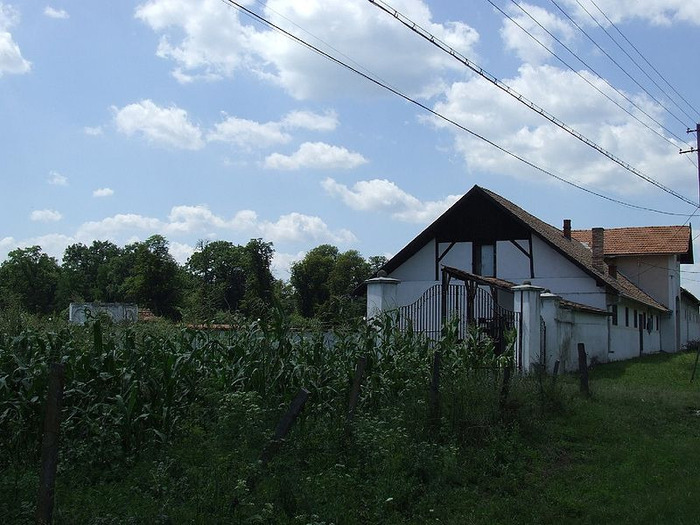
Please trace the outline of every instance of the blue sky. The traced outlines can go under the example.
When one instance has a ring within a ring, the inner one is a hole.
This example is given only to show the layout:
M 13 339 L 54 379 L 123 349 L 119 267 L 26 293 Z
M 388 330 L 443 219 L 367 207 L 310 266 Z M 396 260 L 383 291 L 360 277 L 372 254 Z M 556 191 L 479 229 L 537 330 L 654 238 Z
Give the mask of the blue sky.
M 324 59 L 219 0 L 0 2 L 0 261 L 11 249 L 38 244 L 58 259 L 68 244 L 106 238 L 121 245 L 161 233 L 170 241 L 171 254 L 184 263 L 200 239 L 223 239 L 242 244 L 257 236 L 274 243 L 276 275 L 287 279 L 289 264 L 322 242 L 370 255 L 393 255 L 475 183 L 491 189 L 553 225 L 569 217 L 575 228 L 692 223 L 693 206 L 639 178 L 532 112 L 365 0 L 240 2 L 251 10 L 488 139 L 563 178 L 617 200 L 678 215 L 632 209 L 576 189 L 527 166 L 431 114 Z M 696 143 L 685 131 L 699 120 L 700 3 L 683 0 L 540 0 L 517 4 L 509 0 L 491 0 L 565 60 L 575 71 L 562 64 L 486 0 L 468 2 L 391 0 L 390 5 L 521 94 L 621 160 L 689 200 L 698 201 L 697 159 L 677 152 Z M 683 276 L 686 287 L 700 296 L 700 267 L 691 266 Z M 584 10 L 588 10 L 644 69 L 658 87 L 618 48 Z M 622 39 L 618 30 L 638 48 L 643 58 Z M 644 60 L 648 60 L 663 76 L 662 81 Z

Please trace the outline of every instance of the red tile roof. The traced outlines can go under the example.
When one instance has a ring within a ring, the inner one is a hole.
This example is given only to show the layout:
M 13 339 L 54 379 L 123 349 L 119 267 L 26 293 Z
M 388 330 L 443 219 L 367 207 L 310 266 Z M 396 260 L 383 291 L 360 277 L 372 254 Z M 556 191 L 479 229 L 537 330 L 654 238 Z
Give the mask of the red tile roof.
M 604 256 L 617 256 L 674 254 L 685 255 L 692 254 L 691 231 L 689 226 L 653 226 L 649 227 L 629 227 L 605 229 L 604 234 Z M 590 230 L 571 230 L 572 238 L 590 246 L 592 234 Z

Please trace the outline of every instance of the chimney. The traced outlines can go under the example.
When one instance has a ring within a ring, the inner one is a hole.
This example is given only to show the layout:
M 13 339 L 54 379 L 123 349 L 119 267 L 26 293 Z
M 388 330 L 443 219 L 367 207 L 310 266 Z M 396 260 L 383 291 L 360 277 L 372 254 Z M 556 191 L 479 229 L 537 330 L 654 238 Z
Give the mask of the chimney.
M 564 237 L 569 240 L 571 240 L 571 219 L 564 219 L 563 224 L 563 229 Z
M 595 269 L 604 274 L 604 228 L 592 228 L 592 264 Z

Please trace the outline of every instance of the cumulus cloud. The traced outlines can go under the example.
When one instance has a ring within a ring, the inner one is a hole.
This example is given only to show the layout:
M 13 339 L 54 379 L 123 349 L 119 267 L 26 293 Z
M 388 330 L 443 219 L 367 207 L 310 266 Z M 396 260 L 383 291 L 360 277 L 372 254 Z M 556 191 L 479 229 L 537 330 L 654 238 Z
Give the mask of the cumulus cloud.
M 302 260 L 306 253 L 307 252 L 301 251 L 294 254 L 275 252 L 271 264 L 271 271 L 276 278 L 285 280 L 289 280 L 291 273 L 291 266 L 296 262 Z
M 347 244 L 357 240 L 354 234 L 346 229 L 332 231 L 329 227 L 321 218 L 302 214 L 294 212 L 280 217 L 276 222 L 262 222 L 259 226 L 263 238 L 272 240 L 274 242 L 327 242 L 343 244 Z
M 58 19 L 68 19 L 69 17 L 68 12 L 62 9 L 57 9 L 50 6 L 46 6 L 44 10 L 44 15 L 51 18 Z
M 48 183 L 51 185 L 64 186 L 68 186 L 68 178 L 56 171 L 51 170 L 49 173 Z
M 288 156 L 281 154 L 275 153 L 267 157 L 264 162 L 264 167 L 269 169 L 288 170 L 296 170 L 308 168 L 315 169 L 352 169 L 368 162 L 361 154 L 347 150 L 346 148 L 330 145 L 320 142 L 311 143 L 307 142 L 301 145 L 296 152 Z
M 29 72 L 31 68 L 31 63 L 23 57 L 19 45 L 15 42 L 11 33 L 10 29 L 19 23 L 19 12 L 11 6 L 0 2 L 0 78 L 5 74 L 21 74 Z
M 278 144 L 283 144 L 289 142 L 292 136 L 282 130 L 280 124 L 275 122 L 263 123 L 263 124 L 250 120 L 233 117 L 228 117 L 224 121 L 217 123 L 214 129 L 207 136 L 207 140 L 224 142 L 241 147 L 248 148 L 258 147 L 263 148 Z
M 35 210 L 31 212 L 30 217 L 31 221 L 42 222 L 56 222 L 62 219 L 62 215 L 58 211 L 47 209 L 41 210 Z
M 424 223 L 430 222 L 446 210 L 459 199 L 460 195 L 451 195 L 440 201 L 422 201 L 401 189 L 394 183 L 385 179 L 376 179 L 357 182 L 352 188 L 337 182 L 331 178 L 326 178 L 322 183 L 323 188 L 332 196 L 340 198 L 342 202 L 352 209 L 360 211 L 371 211 L 388 213 L 395 219 L 403 222 Z
M 186 111 L 175 106 L 167 107 L 161 107 L 147 99 L 134 104 L 130 104 L 122 108 L 112 107 L 114 115 L 114 122 L 118 130 L 128 136 L 139 134 L 143 136 L 152 144 L 162 146 L 182 149 L 195 150 L 202 148 L 204 144 L 201 131 L 198 126 L 190 122 Z
M 436 110 L 508 150 L 573 181 L 624 194 L 630 194 L 648 189 L 648 185 L 596 151 L 555 126 L 511 97 L 478 78 L 453 83 L 446 92 L 444 99 L 435 105 Z M 639 169 L 667 185 L 677 187 L 687 161 L 677 154 L 680 143 L 675 146 L 665 142 L 591 87 L 573 72 L 548 65 L 522 65 L 513 78 L 502 81 L 614 155 L 631 163 Z M 455 148 L 463 157 L 469 169 L 508 175 L 529 180 L 552 180 L 546 175 L 532 169 L 486 143 L 434 119 L 435 125 L 453 131 Z M 600 79 L 583 70 L 588 80 L 629 112 L 661 133 L 658 126 Z M 661 119 L 661 109 L 644 97 L 632 94 L 630 98 L 651 115 Z
M 99 136 L 103 134 L 103 130 L 101 126 L 95 126 L 93 127 L 87 126 L 83 128 L 83 130 L 86 135 L 93 136 Z
M 104 187 L 106 188 L 100 188 L 93 191 L 93 197 L 95 197 L 99 198 L 112 196 L 114 194 L 114 190 L 113 189 Z
M 293 136 L 288 132 L 292 130 L 327 131 L 332 131 L 338 126 L 338 119 L 336 113 L 330 110 L 323 114 L 300 110 L 287 113 L 281 120 L 262 123 L 246 119 L 226 116 L 224 120 L 216 124 L 213 130 L 207 134 L 207 140 L 228 143 L 245 149 L 260 148 L 265 148 L 290 142 Z
M 167 218 L 163 219 L 136 214 L 119 214 L 96 221 L 87 222 L 81 225 L 74 237 L 88 241 L 94 239 L 108 239 L 116 241 L 159 233 L 169 238 L 194 235 L 209 237 L 216 237 L 218 232 L 233 232 L 252 237 L 261 237 L 273 242 L 329 242 L 346 244 L 355 241 L 356 237 L 348 229 L 333 230 L 319 217 L 296 213 L 283 215 L 274 221 L 262 219 L 253 210 L 241 210 L 229 218 L 217 215 L 204 205 L 180 205 L 172 208 Z
M 562 41 L 570 41 L 574 35 L 574 27 L 563 19 L 541 7 L 525 3 L 519 4 L 522 9 L 512 5 L 507 10 L 514 21 L 505 18 L 500 32 L 506 48 L 515 52 L 523 62 L 534 64 L 550 59 L 552 55 L 524 31 L 529 33 L 550 50 L 555 50 L 554 39 L 550 34 L 557 36 Z M 523 9 L 528 12 L 530 16 L 525 13 Z M 539 24 L 547 29 L 542 29 Z
M 289 113 L 282 119 L 281 124 L 283 127 L 291 129 L 305 129 L 315 131 L 334 131 L 338 125 L 338 119 L 337 114 L 333 111 L 328 111 L 324 114 L 320 114 L 309 111 L 297 110 Z
M 332 94 L 356 95 L 369 93 L 373 87 L 273 30 L 261 29 L 218 0 L 150 0 L 137 7 L 135 15 L 161 36 L 156 55 L 175 62 L 175 77 L 184 82 L 199 78 L 231 77 L 237 70 L 250 71 L 280 86 L 293 96 L 302 99 Z M 394 19 L 361 0 L 327 0 L 323 2 L 300 2 L 292 0 L 267 0 L 262 15 L 306 39 L 312 34 L 318 39 L 313 42 L 324 48 L 323 42 L 333 42 L 335 50 L 350 56 L 369 70 L 377 72 L 388 82 L 416 94 L 432 94 L 441 76 L 450 71 L 461 71 L 461 67 L 449 57 L 419 39 Z M 477 32 L 462 22 L 435 23 L 427 3 L 420 0 L 398 0 L 392 4 L 423 27 L 465 54 L 472 55 L 472 48 L 479 38 Z
M 631 19 L 638 19 L 645 20 L 655 25 L 668 25 L 678 22 L 685 22 L 700 26 L 700 3 L 684 0 L 669 0 L 640 2 L 636 0 L 596 0 L 595 4 L 616 24 Z M 587 13 L 583 10 L 583 6 L 603 23 L 607 24 L 591 0 L 582 0 L 580 5 L 577 0 L 562 0 L 567 6 L 567 11 L 577 18 L 580 23 L 589 24 L 594 24 Z

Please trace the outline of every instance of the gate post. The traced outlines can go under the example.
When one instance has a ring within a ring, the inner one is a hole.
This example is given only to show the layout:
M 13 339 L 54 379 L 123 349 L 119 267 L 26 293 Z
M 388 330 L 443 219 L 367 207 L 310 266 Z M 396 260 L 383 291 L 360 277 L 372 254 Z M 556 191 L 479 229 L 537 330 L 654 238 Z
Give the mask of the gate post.
M 543 363 L 546 367 L 548 371 L 552 371 L 554 363 L 562 358 L 559 343 L 559 312 L 561 297 L 555 294 L 549 292 L 541 293 L 541 315 L 547 327 L 543 344 L 546 349 L 545 355 L 540 357 L 546 357 L 546 362 Z
M 395 309 L 399 306 L 397 303 L 397 286 L 401 281 L 397 279 L 387 277 L 385 272 L 380 271 L 378 277 L 365 281 L 367 288 L 367 304 L 366 317 L 368 321 L 384 312 Z
M 540 331 L 541 305 L 540 295 L 545 288 L 531 285 L 528 280 L 522 285 L 513 287 L 515 310 L 519 315 L 517 326 L 517 337 L 515 361 L 517 369 L 522 373 L 530 373 L 531 365 L 535 364 L 540 351 L 541 338 Z

